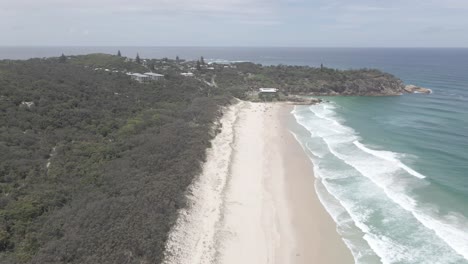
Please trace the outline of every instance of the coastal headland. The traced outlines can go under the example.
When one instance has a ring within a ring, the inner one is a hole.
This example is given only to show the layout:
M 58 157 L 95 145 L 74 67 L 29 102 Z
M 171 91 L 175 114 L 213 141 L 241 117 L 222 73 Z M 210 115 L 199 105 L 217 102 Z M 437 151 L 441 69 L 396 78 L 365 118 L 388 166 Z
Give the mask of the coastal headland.
M 314 183 L 313 166 L 303 150 L 288 129 L 287 124 L 293 106 L 282 103 L 261 103 L 241 102 L 226 109 L 222 121 L 222 132 L 214 139 L 201 175 L 194 182 L 189 192 L 190 206 L 182 211 L 179 220 L 171 233 L 167 246 L 165 263 L 350 263 L 354 263 L 353 257 L 337 232 L 335 223 L 322 206 L 315 192 Z

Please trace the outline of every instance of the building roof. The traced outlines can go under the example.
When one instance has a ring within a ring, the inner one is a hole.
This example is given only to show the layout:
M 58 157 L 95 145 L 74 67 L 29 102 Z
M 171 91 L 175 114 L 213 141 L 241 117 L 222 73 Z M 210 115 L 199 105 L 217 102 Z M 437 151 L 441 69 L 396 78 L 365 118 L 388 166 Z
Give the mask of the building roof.
M 148 73 L 144 73 L 144 75 L 151 76 L 160 77 L 164 77 L 164 75 L 158 74 L 157 73 L 147 72 Z
M 130 76 L 141 77 L 149 77 L 147 75 L 138 73 L 133 73 L 129 75 L 132 75 Z
M 278 89 L 276 88 L 259 88 L 259 92 L 266 93 L 274 93 L 278 92 Z

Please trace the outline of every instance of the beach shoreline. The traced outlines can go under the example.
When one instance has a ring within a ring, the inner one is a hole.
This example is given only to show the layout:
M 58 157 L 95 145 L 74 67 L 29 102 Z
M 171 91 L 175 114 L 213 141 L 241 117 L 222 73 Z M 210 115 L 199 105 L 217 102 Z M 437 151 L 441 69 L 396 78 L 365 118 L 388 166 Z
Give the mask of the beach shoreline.
M 213 147 L 207 151 L 208 156 L 201 175 L 193 184 L 189 192 L 190 207 L 182 210 L 179 219 L 170 236 L 164 263 L 279 263 L 283 264 L 292 263 L 355 263 L 351 253 L 337 232 L 335 223 L 320 202 L 314 188 L 313 165 L 299 143 L 287 127 L 295 121 L 291 112 L 294 106 L 282 103 L 262 103 L 241 102 L 227 109 L 222 120 L 223 129 L 212 142 Z
M 289 202 L 290 212 L 294 229 L 296 258 L 292 263 L 354 263 L 354 258 L 339 234 L 336 229 L 336 224 L 325 208 L 321 203 L 315 190 L 315 178 L 312 163 L 302 147 L 290 130 L 290 126 L 299 126 L 290 112 L 295 108 L 291 105 L 280 105 L 277 111 L 279 126 L 278 132 L 281 138 L 281 153 L 283 157 L 285 166 L 285 172 L 288 180 L 285 185 Z

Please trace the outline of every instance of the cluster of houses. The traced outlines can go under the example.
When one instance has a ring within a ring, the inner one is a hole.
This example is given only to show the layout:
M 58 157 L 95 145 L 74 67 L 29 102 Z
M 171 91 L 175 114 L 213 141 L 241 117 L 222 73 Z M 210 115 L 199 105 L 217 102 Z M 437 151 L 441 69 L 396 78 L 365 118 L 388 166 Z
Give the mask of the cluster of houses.
M 219 70 L 229 68 L 237 68 L 237 66 L 230 63 L 218 62 L 210 62 L 197 65 L 197 61 L 193 61 L 177 60 L 176 63 L 172 63 L 171 60 L 166 59 L 158 60 L 154 60 L 148 61 L 144 59 L 141 59 L 141 64 L 151 70 L 166 72 L 169 70 L 178 71 L 181 76 L 188 77 L 195 77 L 195 74 L 193 72 L 201 69 L 211 71 Z M 136 73 L 128 72 L 124 70 L 120 71 L 116 69 L 96 68 L 95 67 L 94 71 L 103 71 L 111 73 L 122 73 L 128 75 L 131 79 L 141 83 L 147 83 L 164 79 L 164 75 L 162 74 L 150 72 L 142 73 Z M 130 58 L 126 58 L 125 61 L 128 62 L 132 62 L 136 60 Z M 147 66 L 151 64 L 151 67 Z

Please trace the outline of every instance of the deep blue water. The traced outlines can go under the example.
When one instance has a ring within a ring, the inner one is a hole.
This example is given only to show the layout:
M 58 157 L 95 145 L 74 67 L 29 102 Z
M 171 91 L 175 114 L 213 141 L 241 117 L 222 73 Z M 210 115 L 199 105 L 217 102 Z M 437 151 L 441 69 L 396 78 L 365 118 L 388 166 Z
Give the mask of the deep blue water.
M 338 97 L 324 98 L 330 102 L 318 105 L 296 107 L 294 115 L 301 126 L 291 129 L 314 163 L 316 179 L 315 188 L 322 202 L 337 223 L 338 229 L 358 263 L 468 263 L 468 49 L 443 49 L 321 48 L 267 48 L 111 47 L 0 47 L 0 58 L 25 59 L 32 57 L 58 56 L 62 53 L 69 55 L 96 52 L 116 53 L 119 48 L 125 56 L 133 57 L 138 52 L 143 58 L 179 57 L 191 60 L 203 55 L 207 61 L 251 61 L 266 64 L 282 64 L 318 66 L 322 63 L 326 66 L 344 69 L 353 68 L 376 68 L 392 73 L 408 83 L 433 89 L 433 94 L 427 95 L 416 94 L 391 97 Z

